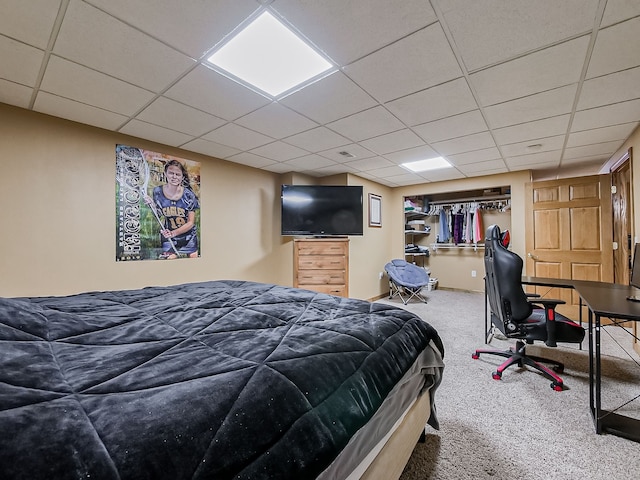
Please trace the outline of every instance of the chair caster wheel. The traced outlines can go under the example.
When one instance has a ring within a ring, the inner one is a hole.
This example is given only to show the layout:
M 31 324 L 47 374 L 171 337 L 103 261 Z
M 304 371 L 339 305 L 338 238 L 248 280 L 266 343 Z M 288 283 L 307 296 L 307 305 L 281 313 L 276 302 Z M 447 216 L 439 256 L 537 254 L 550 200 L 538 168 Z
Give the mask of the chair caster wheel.
M 563 384 L 554 382 L 550 384 L 551 388 L 555 391 L 563 391 L 564 389 Z
M 555 366 L 552 368 L 554 372 L 559 373 L 561 373 L 560 374 L 564 372 L 564 367 L 562 366 Z
M 478 358 L 479 360 L 479 355 L 478 353 L 474 353 L 473 355 L 472 353 L 472 358 L 477 360 Z
M 501 378 L 502 374 L 496 371 L 492 374 L 492 378 L 495 380 L 501 380 Z

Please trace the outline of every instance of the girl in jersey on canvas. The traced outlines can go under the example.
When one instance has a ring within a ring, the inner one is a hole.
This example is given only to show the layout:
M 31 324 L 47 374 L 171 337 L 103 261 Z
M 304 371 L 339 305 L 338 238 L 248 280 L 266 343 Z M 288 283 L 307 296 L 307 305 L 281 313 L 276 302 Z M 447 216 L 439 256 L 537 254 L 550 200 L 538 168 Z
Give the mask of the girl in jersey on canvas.
M 164 218 L 164 227 L 160 232 L 162 247 L 162 252 L 158 258 L 163 259 L 171 259 L 178 258 L 178 254 L 193 258 L 198 256 L 197 228 L 195 223 L 196 211 L 199 207 L 199 200 L 191 188 L 188 173 L 183 164 L 176 160 L 171 160 L 165 166 L 164 170 L 167 183 L 153 189 L 153 199 L 146 197 L 146 203 Z

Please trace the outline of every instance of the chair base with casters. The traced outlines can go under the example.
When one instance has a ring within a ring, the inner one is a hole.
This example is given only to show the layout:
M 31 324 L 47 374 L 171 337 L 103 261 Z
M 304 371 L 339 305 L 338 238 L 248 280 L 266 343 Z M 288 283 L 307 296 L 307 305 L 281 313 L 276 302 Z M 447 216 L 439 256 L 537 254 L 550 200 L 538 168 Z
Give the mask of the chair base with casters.
M 395 259 L 385 265 L 385 270 L 389 278 L 389 299 L 399 296 L 405 306 L 413 298 L 427 304 L 426 298 L 421 293 L 423 289 L 429 285 L 430 276 L 428 271 L 423 268 L 400 259 Z
M 500 380 L 504 370 L 513 365 L 516 365 L 521 368 L 526 365 L 539 371 L 546 377 L 552 381 L 551 388 L 556 391 L 562 391 L 564 387 L 563 379 L 556 374 L 564 371 L 564 364 L 558 361 L 526 354 L 526 343 L 518 339 L 516 346 L 504 351 L 489 349 L 477 349 L 472 356 L 473 359 L 478 359 L 481 354 L 488 354 L 500 356 L 507 358 L 497 369 L 492 375 L 494 380 Z M 553 365 L 552 369 L 542 364 L 543 363 Z

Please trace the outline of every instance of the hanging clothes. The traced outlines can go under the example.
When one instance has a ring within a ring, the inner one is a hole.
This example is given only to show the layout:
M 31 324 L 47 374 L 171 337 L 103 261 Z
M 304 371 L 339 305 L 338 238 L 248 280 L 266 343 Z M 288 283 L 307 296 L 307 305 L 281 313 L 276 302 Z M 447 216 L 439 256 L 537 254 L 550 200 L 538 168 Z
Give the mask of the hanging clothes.
M 474 215 L 473 241 L 473 243 L 478 243 L 482 241 L 483 235 L 483 228 L 481 214 L 481 208 L 476 208 Z
M 471 207 L 467 207 L 466 210 L 464 236 L 463 240 L 467 243 L 472 243 L 474 235 L 473 234 L 474 227 L 473 226 L 473 210 Z
M 454 225 L 453 240 L 455 244 L 463 243 L 463 232 L 464 214 L 460 213 L 456 213 L 453 217 L 454 217 L 454 222 L 453 220 Z
M 440 211 L 439 222 L 438 242 L 448 242 L 450 237 L 449 232 L 449 226 L 448 217 L 447 213 L 443 207 Z

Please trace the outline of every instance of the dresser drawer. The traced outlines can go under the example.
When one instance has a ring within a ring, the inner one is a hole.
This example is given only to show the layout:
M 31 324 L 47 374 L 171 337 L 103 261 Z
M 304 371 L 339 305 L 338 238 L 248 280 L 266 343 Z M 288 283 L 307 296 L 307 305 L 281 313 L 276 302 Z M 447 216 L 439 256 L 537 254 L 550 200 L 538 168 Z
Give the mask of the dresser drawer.
M 328 269 L 331 270 L 344 270 L 346 266 L 346 258 L 341 255 L 308 255 L 299 257 L 298 262 L 298 270 L 305 270 Z
M 345 297 L 347 296 L 347 290 L 345 285 L 299 285 L 299 288 L 315 291 L 321 293 L 338 296 Z
M 342 241 L 320 241 L 316 242 L 301 242 L 297 245 L 298 251 L 298 255 L 302 256 L 311 255 L 346 255 L 347 243 Z
M 345 285 L 345 270 L 299 270 L 297 281 L 298 285 Z

